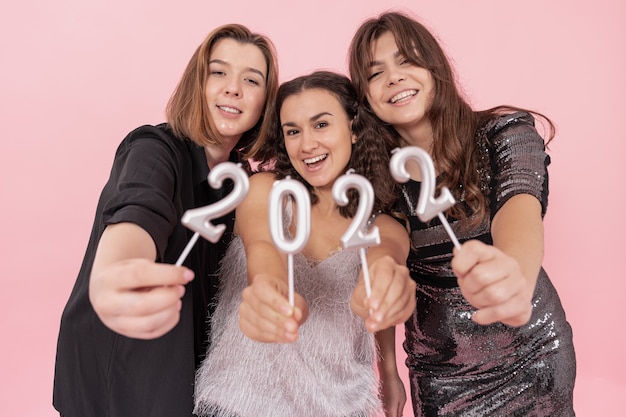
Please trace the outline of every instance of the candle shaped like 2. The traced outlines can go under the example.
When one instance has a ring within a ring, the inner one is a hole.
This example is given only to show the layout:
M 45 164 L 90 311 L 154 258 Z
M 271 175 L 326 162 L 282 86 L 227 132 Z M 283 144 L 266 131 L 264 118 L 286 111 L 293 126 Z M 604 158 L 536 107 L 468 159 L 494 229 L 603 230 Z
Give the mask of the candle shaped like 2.
M 234 188 L 226 197 L 212 204 L 203 207 L 187 210 L 181 219 L 181 223 L 195 232 L 178 259 L 176 265 L 180 267 L 196 242 L 200 235 L 209 241 L 215 243 L 219 240 L 225 230 L 226 226 L 222 224 L 216 226 L 211 223 L 211 220 L 218 218 L 228 213 L 236 208 L 247 195 L 249 188 L 249 180 L 247 175 L 240 165 L 232 162 L 223 162 L 214 167 L 210 172 L 207 178 L 209 185 L 214 188 L 218 188 L 222 186 L 224 180 L 230 177 L 234 182 Z
M 429 154 L 421 148 L 414 146 L 408 146 L 401 148 L 397 148 L 392 151 L 392 156 L 390 162 L 390 171 L 395 180 L 402 183 L 406 182 L 411 178 L 406 168 L 406 164 L 409 160 L 413 160 L 419 164 L 421 176 L 421 185 L 418 203 L 415 209 L 415 213 L 423 222 L 427 222 L 437 215 L 456 248 L 460 248 L 460 244 L 443 213 L 447 209 L 455 204 L 455 200 L 448 188 L 442 186 L 439 198 L 435 198 L 434 195 L 436 188 L 436 179 L 434 167 L 432 160 Z
M 380 244 L 380 236 L 378 228 L 375 225 L 368 229 L 368 222 L 371 217 L 374 200 L 374 192 L 371 183 L 364 177 L 357 174 L 351 169 L 335 181 L 332 191 L 333 198 L 338 205 L 345 206 L 350 202 L 346 191 L 352 188 L 357 190 L 359 197 L 358 207 L 352 222 L 342 237 L 341 242 L 344 249 L 350 249 L 354 248 L 358 249 L 361 262 L 364 281 L 367 297 L 371 297 L 371 287 L 369 273 L 366 258 L 366 248 L 370 246 Z
M 288 272 L 289 302 L 292 307 L 294 304 L 294 287 L 293 264 L 293 255 L 301 252 L 308 241 L 310 234 L 310 212 L 311 208 L 310 197 L 308 192 L 302 183 L 287 176 L 286 178 L 275 182 L 270 193 L 269 202 L 269 223 L 271 235 L 275 246 L 282 252 L 287 254 L 288 258 Z M 294 200 L 296 207 L 296 234 L 289 240 L 286 235 L 289 225 L 285 225 L 284 209 L 286 204 L 291 204 L 290 200 L 285 202 L 285 198 L 290 196 Z

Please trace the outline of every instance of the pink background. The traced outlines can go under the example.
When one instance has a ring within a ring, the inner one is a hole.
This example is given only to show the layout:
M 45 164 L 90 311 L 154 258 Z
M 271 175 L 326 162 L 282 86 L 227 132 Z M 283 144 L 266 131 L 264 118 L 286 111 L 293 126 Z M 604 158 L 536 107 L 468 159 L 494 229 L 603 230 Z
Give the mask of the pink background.
M 559 291 L 574 331 L 579 369 L 574 402 L 579 416 L 619 416 L 626 389 L 625 339 L 623 322 L 625 275 L 617 261 L 626 255 L 618 239 L 626 233 L 624 207 L 625 146 L 624 122 L 626 83 L 626 5 L 621 1 L 529 1 L 514 3 L 497 0 L 451 1 L 353 1 L 321 0 L 308 2 L 243 0 L 227 2 L 143 0 L 80 1 L 76 0 L 1 2 L 0 7 L 0 118 L 2 125 L 2 150 L 0 154 L 0 257 L 2 290 L 0 294 L 0 414 L 6 416 L 56 416 L 51 404 L 54 357 L 60 315 L 71 289 L 85 249 L 99 192 L 107 177 L 115 148 L 127 132 L 141 124 L 162 122 L 165 104 L 194 49 L 210 30 L 223 23 L 240 22 L 273 38 L 279 53 L 282 81 L 318 68 L 346 71 L 346 53 L 350 38 L 361 21 L 391 6 L 411 10 L 436 32 L 453 59 L 466 92 L 478 109 L 504 103 L 534 108 L 549 115 L 558 125 L 558 136 L 551 147 L 550 206 L 545 220 L 546 234 L 545 266 Z

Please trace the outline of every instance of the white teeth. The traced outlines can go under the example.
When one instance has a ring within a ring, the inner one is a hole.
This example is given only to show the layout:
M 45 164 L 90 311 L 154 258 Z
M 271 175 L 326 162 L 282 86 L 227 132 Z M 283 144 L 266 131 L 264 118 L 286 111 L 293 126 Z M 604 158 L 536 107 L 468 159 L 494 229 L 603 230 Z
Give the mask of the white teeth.
M 405 98 L 416 95 L 417 94 L 417 90 L 406 90 L 392 97 L 390 101 L 392 104 L 397 102 Z
M 217 107 L 224 111 L 229 113 L 238 114 L 242 112 L 240 110 L 231 107 L 221 106 L 219 106 Z
M 325 159 L 328 155 L 329 154 L 324 154 L 312 158 L 306 159 L 304 161 L 305 164 L 312 164 L 320 161 Z

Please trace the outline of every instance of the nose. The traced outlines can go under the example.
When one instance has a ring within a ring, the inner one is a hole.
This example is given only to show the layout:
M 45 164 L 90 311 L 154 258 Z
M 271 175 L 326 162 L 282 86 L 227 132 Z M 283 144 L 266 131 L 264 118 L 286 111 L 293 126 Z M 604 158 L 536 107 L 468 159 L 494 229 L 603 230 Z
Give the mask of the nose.
M 309 153 L 315 150 L 318 146 L 318 141 L 317 141 L 312 133 L 305 130 L 305 131 L 302 132 L 301 138 L 301 148 L 303 152 L 308 153 Z
M 387 70 L 387 85 L 390 86 L 395 85 L 402 81 L 403 81 L 407 78 L 406 77 L 399 67 L 396 66 Z
M 241 95 L 241 87 L 239 82 L 235 79 L 231 79 L 227 84 L 225 90 L 225 94 L 229 96 L 233 96 L 238 97 Z

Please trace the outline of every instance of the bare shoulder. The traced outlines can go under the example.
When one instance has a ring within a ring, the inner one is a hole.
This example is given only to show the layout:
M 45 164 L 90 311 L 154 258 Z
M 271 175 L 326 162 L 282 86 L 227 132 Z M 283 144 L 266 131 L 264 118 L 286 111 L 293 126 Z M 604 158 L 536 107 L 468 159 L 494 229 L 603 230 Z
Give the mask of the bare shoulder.
M 406 235 L 408 239 L 408 233 L 405 227 L 398 221 L 391 216 L 386 214 L 380 214 L 375 218 L 374 223 L 382 232 L 387 233 L 398 234 L 401 236 Z
M 254 198 L 260 196 L 268 195 L 275 181 L 275 177 L 273 173 L 265 172 L 259 172 L 251 176 L 249 180 L 250 184 L 249 196 Z
M 250 183 L 253 184 L 273 184 L 276 180 L 276 178 L 274 174 L 270 172 L 257 172 L 259 173 L 254 173 L 250 178 Z

